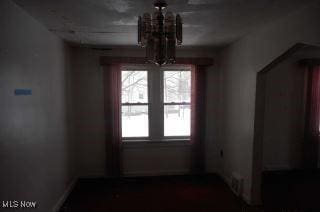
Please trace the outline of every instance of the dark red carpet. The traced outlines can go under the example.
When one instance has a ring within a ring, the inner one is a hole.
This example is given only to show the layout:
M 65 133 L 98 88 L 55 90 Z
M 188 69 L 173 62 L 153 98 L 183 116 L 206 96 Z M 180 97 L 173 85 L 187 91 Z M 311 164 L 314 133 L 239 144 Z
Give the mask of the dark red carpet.
M 235 196 L 224 182 L 218 177 L 214 175 L 208 175 L 204 176 L 180 176 L 160 177 L 126 178 L 114 180 L 106 179 L 80 180 L 66 201 L 61 211 L 66 212 L 80 212 L 84 211 L 93 212 L 97 211 L 116 212 L 133 212 L 169 212 L 173 211 L 178 212 L 210 212 L 243 212 L 260 211 L 259 209 L 250 207 Z

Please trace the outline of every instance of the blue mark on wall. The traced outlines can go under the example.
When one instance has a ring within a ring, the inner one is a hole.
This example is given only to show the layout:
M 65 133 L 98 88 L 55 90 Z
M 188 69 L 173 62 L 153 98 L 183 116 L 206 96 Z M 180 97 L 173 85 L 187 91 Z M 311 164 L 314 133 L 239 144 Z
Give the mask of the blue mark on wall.
M 32 90 L 30 89 L 15 89 L 14 93 L 15 93 L 16 96 L 25 95 L 32 95 Z

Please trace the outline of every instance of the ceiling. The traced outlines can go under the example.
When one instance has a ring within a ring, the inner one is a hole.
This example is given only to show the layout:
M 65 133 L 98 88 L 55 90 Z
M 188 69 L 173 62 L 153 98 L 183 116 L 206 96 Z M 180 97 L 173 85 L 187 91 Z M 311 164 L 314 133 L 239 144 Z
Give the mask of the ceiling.
M 15 2 L 47 27 L 48 29 L 67 41 L 78 44 L 84 44 L 100 46 L 127 46 L 136 45 L 137 41 L 137 17 L 144 13 L 153 11 L 153 0 L 12 0 Z M 183 45 L 188 46 L 222 46 L 232 42 L 238 39 L 255 28 L 278 19 L 299 8 L 314 0 L 202 0 L 167 0 L 168 6 L 167 10 L 172 12 L 181 14 L 183 21 L 183 32 L 184 40 Z

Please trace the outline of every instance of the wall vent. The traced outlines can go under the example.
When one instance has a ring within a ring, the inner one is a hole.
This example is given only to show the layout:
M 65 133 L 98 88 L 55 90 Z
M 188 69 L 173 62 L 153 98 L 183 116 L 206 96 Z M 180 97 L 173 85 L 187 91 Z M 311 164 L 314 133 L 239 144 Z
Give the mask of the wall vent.
M 232 173 L 231 180 L 231 189 L 237 196 L 241 196 L 243 187 L 243 179 L 240 175 L 236 173 Z

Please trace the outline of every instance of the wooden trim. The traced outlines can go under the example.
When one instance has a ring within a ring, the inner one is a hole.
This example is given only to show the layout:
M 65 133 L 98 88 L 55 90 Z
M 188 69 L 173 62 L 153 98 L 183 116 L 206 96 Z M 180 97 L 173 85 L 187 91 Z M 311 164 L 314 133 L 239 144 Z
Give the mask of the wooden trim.
M 254 123 L 254 136 L 253 151 L 252 172 L 251 174 L 252 178 L 251 203 L 257 205 L 261 204 L 261 179 L 262 175 L 261 175 L 263 168 L 262 160 L 263 160 L 262 156 L 263 150 L 263 133 L 265 116 L 266 98 L 266 85 L 267 71 L 263 72 L 258 72 L 256 79 L 256 91 Z
M 103 65 L 118 64 L 148 64 L 149 62 L 143 57 L 117 57 L 101 56 L 100 59 L 100 65 L 105 66 Z M 213 58 L 177 58 L 175 64 L 192 64 L 196 65 L 209 66 L 214 64 L 214 62 Z
M 298 43 L 296 44 L 290 48 L 285 52 L 275 59 L 261 70 L 260 72 L 262 73 L 270 71 L 273 68 L 282 62 L 287 59 L 291 56 L 296 52 L 304 48 L 305 47 L 310 46 L 302 43 Z
M 263 165 L 262 162 L 262 154 L 263 148 L 262 144 L 263 130 L 264 122 L 262 121 L 266 118 L 264 117 L 265 105 L 265 94 L 266 74 L 275 67 L 285 60 L 289 58 L 298 51 L 302 50 L 303 48 L 307 48 L 313 45 L 301 43 L 297 43 L 290 48 L 258 72 L 257 76 L 256 85 L 256 99 L 255 103 L 254 136 L 253 150 L 252 179 L 252 184 L 251 197 L 252 195 L 251 204 L 261 204 L 261 181 Z
M 62 195 L 62 197 L 61 195 L 58 201 L 54 206 L 52 210 L 54 212 L 58 212 L 64 209 L 61 207 L 63 207 L 66 200 L 73 190 L 78 181 L 78 177 L 76 177 L 70 182 L 72 183 L 68 184 Z
M 306 59 L 303 59 L 299 61 L 299 64 L 303 66 L 307 66 L 307 67 L 311 68 L 315 66 L 319 66 L 320 64 L 320 58 L 310 58 Z

